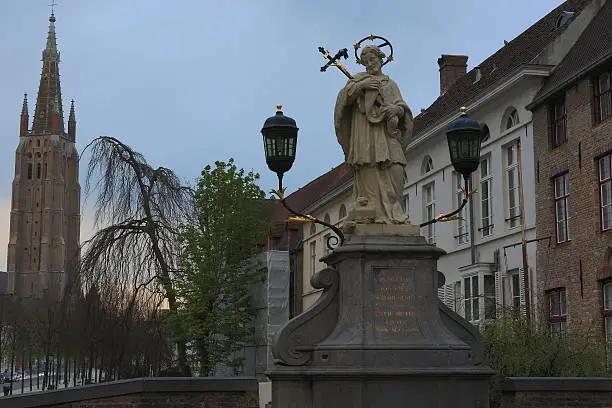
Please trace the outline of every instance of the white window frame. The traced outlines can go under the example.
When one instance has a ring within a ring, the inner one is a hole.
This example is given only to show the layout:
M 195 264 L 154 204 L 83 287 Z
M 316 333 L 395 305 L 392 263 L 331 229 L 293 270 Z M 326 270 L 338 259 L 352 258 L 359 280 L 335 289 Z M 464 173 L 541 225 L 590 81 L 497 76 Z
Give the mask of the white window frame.
M 600 206 L 601 230 L 604 231 L 612 230 L 612 153 L 608 153 L 608 154 L 598 159 L 599 188 L 600 194 Z
M 556 242 L 559 243 L 569 242 L 572 238 L 571 223 L 572 211 L 570 199 L 570 184 L 569 173 L 567 172 L 556 176 L 553 180 L 554 203 L 555 221 Z
M 463 278 L 463 283 L 464 318 L 474 324 L 480 321 L 481 317 L 480 312 L 480 294 L 479 275 L 471 275 Z M 476 283 L 476 290 L 474 290 L 474 283 Z
M 506 146 L 504 150 L 505 164 L 506 186 L 505 195 L 507 211 L 507 220 L 509 228 L 517 228 L 520 224 L 520 187 L 518 159 L 519 149 L 519 140 L 517 140 Z
M 491 193 L 493 184 L 493 179 L 491 171 L 491 155 L 486 155 L 481 158 L 480 171 L 480 202 L 481 226 L 480 230 L 483 238 L 493 234 L 493 205 Z
M 431 182 L 423 186 L 423 206 L 424 210 L 423 213 L 424 217 L 423 222 L 425 222 L 435 218 L 436 214 L 435 203 L 435 182 Z M 435 222 L 425 226 L 425 237 L 428 243 L 435 244 Z
M 518 268 L 508 271 L 509 281 L 509 299 L 511 302 L 510 306 L 515 310 L 521 310 L 521 279 L 520 272 Z
M 456 215 L 460 217 L 460 219 L 456 220 L 456 241 L 457 245 L 464 245 L 469 243 L 469 230 L 467 210 L 467 205 Z M 463 176 L 459 173 L 454 172 L 453 177 L 456 187 L 455 191 L 456 203 L 456 209 L 461 205 L 463 201 L 464 195 L 461 189 L 463 186 L 464 181 Z M 469 188 L 469 186 L 465 186 L 465 188 Z
M 314 240 L 309 243 L 310 253 L 310 268 L 311 276 L 313 276 L 316 272 L 317 257 L 316 252 L 317 251 L 316 244 L 316 240 Z

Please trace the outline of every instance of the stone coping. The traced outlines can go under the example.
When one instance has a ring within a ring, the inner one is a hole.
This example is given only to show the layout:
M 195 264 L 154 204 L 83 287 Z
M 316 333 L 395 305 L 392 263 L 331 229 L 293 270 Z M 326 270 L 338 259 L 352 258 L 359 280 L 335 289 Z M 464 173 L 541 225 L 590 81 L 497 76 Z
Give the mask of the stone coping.
M 524 392 L 539 391 L 562 392 L 612 392 L 612 378 L 598 377 L 507 377 L 502 382 L 502 392 Z
M 5 408 L 25 408 L 64 404 L 79 401 L 109 398 L 131 394 L 148 393 L 173 393 L 196 392 L 200 393 L 213 392 L 258 392 L 258 381 L 253 377 L 238 377 L 232 378 L 218 377 L 145 377 L 128 379 L 110 382 L 58 389 L 50 391 L 41 391 L 4 397 L 0 397 L 0 407 Z

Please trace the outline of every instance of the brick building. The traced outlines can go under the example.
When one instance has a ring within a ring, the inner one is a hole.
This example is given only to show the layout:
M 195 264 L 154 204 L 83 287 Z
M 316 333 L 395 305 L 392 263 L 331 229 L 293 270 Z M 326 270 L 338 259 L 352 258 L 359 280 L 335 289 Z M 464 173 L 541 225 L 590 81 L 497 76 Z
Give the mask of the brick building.
M 66 131 L 64 119 L 59 70 L 60 54 L 56 45 L 55 16 L 51 13 L 46 46 L 42 53 L 42 69 L 33 121 L 30 123 L 27 95 L 24 99 L 21 113 L 19 138 L 15 156 L 15 174 L 13 179 L 7 266 L 8 278 L 7 291 L 19 298 L 26 297 L 60 299 L 69 281 L 75 277 L 79 260 L 80 242 L 80 187 L 78 181 L 78 153 L 75 146 L 76 126 L 74 103 L 71 104 Z
M 540 300 L 540 315 L 549 321 L 552 329 L 562 331 L 572 327 L 601 336 L 604 332 L 612 340 L 612 84 L 612 2 L 608 1 L 603 6 L 564 59 L 558 64 L 528 108 L 532 110 L 534 135 L 537 237 L 549 239 L 549 245 L 541 244 L 537 248 L 538 292 L 543 295 Z

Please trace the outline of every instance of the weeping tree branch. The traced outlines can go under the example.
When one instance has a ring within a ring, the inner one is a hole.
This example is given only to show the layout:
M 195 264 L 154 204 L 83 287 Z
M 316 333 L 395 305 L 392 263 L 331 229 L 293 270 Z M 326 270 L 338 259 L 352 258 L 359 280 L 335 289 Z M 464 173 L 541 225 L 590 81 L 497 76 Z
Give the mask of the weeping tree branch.
M 80 275 L 85 287 L 97 287 L 101 293 L 108 294 L 110 302 L 120 302 L 130 310 L 140 297 L 160 293 L 167 300 L 171 310 L 176 310 L 178 306 L 176 290 L 173 284 L 173 277 L 178 267 L 179 241 L 180 228 L 186 220 L 192 219 L 194 212 L 194 197 L 191 189 L 184 187 L 178 177 L 170 170 L 163 167 L 153 168 L 142 155 L 115 138 L 105 136 L 97 138 L 87 146 L 91 151 L 85 186 L 86 195 L 95 194 L 96 199 L 95 224 L 100 228 L 90 240 L 85 243 L 81 262 Z M 179 367 L 187 373 L 185 349 L 184 345 L 179 344 Z M 148 294 L 142 293 L 145 288 L 149 290 Z

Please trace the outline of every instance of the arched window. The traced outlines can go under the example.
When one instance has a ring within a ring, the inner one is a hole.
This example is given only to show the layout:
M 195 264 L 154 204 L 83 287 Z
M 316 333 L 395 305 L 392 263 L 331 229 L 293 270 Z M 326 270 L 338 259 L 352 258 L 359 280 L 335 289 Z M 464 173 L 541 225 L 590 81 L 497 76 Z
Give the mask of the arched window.
M 316 224 L 314 223 L 312 223 L 310 229 L 310 234 L 312 235 L 316 234 Z
M 339 210 L 339 218 L 340 220 L 346 217 L 347 215 L 346 205 L 342 204 Z
M 331 221 L 330 216 L 327 212 L 324 217 L 324 222 L 329 223 L 327 224 L 331 224 Z
M 519 116 L 517 110 L 513 107 L 509 107 L 503 117 L 502 124 L 502 131 L 508 130 L 508 129 L 512 128 L 520 123 Z
M 428 155 L 426 155 L 423 160 L 423 161 L 421 169 L 421 174 L 425 174 L 431 172 L 433 169 L 433 162 L 432 158 Z
M 487 125 L 485 124 L 483 127 L 483 134 L 484 132 L 482 139 L 481 138 L 481 143 L 483 143 L 490 139 L 490 131 Z

